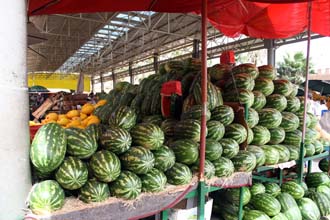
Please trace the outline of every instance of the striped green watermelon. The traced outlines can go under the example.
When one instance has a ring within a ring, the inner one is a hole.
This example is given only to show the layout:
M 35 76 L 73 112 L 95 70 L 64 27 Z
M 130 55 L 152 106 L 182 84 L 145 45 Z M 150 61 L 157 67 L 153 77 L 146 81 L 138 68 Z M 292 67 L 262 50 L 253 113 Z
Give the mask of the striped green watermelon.
M 225 133 L 225 128 L 223 124 L 221 122 L 213 120 L 211 120 L 207 122 L 207 128 L 208 132 L 207 137 L 208 139 L 212 139 L 216 141 L 218 141 L 223 138 L 223 137 Z
M 253 196 L 258 194 L 265 193 L 266 191 L 266 190 L 265 186 L 261 183 L 254 183 L 250 188 L 251 195 Z
M 296 130 L 291 132 L 286 132 L 284 141 L 283 142 L 284 144 L 296 146 L 300 146 L 302 138 L 302 132 L 300 130 Z
M 290 152 L 290 156 L 289 160 L 291 161 L 292 160 L 298 160 L 299 158 L 299 147 L 297 147 L 289 145 L 285 145 L 289 151 Z
M 103 132 L 101 136 L 100 141 L 101 144 L 104 149 L 109 150 L 117 154 L 119 154 L 123 153 L 129 149 L 131 145 L 132 141 L 132 139 L 130 133 L 126 130 L 119 127 L 109 127 Z
M 239 205 L 240 197 L 240 188 L 233 188 L 231 189 L 227 189 L 225 192 L 225 197 L 227 201 L 233 204 L 238 205 Z M 242 188 L 243 202 L 242 200 L 243 205 L 247 205 L 250 201 L 251 197 L 251 193 L 248 187 L 242 187 L 241 190 Z
M 162 115 L 148 115 L 150 116 L 146 116 L 142 118 L 142 123 L 154 124 L 158 126 L 161 126 L 162 121 L 163 123 L 163 119 Z
M 264 184 L 264 185 L 266 189 L 266 193 L 274 197 L 276 197 L 281 193 L 281 189 L 279 185 L 275 183 L 268 182 Z
M 305 137 L 305 141 L 304 141 L 306 144 L 310 144 L 314 143 L 314 142 L 317 138 L 317 131 L 313 129 L 307 128 L 306 130 Z
M 172 167 L 175 163 L 175 155 L 172 149 L 168 148 L 167 146 L 163 145 L 162 147 L 157 150 L 153 151 L 154 159 L 155 157 L 154 167 L 161 171 L 165 172 L 167 170 Z
M 230 160 L 233 162 L 235 169 L 235 171 L 240 172 L 251 172 L 256 166 L 256 156 L 252 153 L 248 151 L 246 151 L 240 150 L 238 154 Z
M 216 64 L 206 70 L 210 76 L 212 80 L 216 81 L 221 80 L 225 78 L 229 75 L 230 75 L 232 67 L 230 66 L 232 65 L 224 64 Z
M 254 86 L 254 80 L 252 76 L 246 73 L 239 73 L 241 74 L 237 74 L 232 77 L 228 78 L 230 79 L 226 81 L 225 85 L 225 89 L 228 91 L 238 88 L 241 89 L 253 90 Z
M 107 183 L 100 182 L 95 179 L 90 179 L 92 180 L 88 180 L 86 184 L 80 189 L 79 198 L 81 200 L 86 203 L 97 202 L 101 202 L 107 199 L 110 195 L 110 193 L 109 188 Z
M 311 199 L 307 198 L 304 198 L 297 200 L 297 203 L 299 208 L 301 212 L 302 218 L 308 220 L 306 219 L 313 220 L 319 220 L 321 216 L 320 213 L 320 212 L 317 206 Z
M 330 190 L 329 186 L 325 185 L 321 185 L 317 187 L 316 192 L 323 193 L 330 201 Z
M 280 155 L 277 149 L 272 147 L 270 144 L 270 146 L 268 145 L 263 145 L 265 146 L 261 146 L 261 147 L 263 150 L 265 154 L 265 165 L 273 165 L 278 163 L 280 158 Z
M 318 208 L 320 212 L 321 216 L 326 216 L 330 214 L 330 202 L 327 196 L 323 193 L 316 192 L 312 192 L 310 193 L 309 193 L 308 197 L 314 201 Z
M 288 97 L 296 97 L 298 93 L 299 87 L 299 85 L 293 84 L 292 85 L 292 91 Z
M 305 144 L 304 147 L 306 151 L 306 155 L 304 156 L 308 157 L 313 156 L 315 153 L 315 148 L 313 144 Z
M 244 216 L 243 220 L 271 220 L 269 216 L 263 212 L 259 210 L 250 210 L 246 212 Z
M 135 198 L 140 195 L 142 188 L 142 184 L 141 180 L 137 175 L 132 172 L 128 171 L 122 171 L 118 178 L 113 182 L 110 185 L 110 191 L 112 195 L 116 197 L 130 200 Z
M 225 127 L 225 138 L 229 138 L 233 139 L 239 144 L 243 143 L 247 138 L 247 132 L 246 128 L 242 125 L 237 123 L 233 123 Z
M 276 149 L 279 153 L 279 161 L 277 162 L 282 163 L 289 161 L 290 157 L 290 152 L 288 148 L 286 146 L 278 144 L 279 145 L 268 145 L 268 147 L 271 147 Z
M 278 127 L 281 123 L 282 119 L 282 115 L 281 114 L 278 110 L 271 108 L 264 108 L 258 112 L 259 114 L 259 122 L 258 124 L 267 128 L 274 128 Z
M 262 193 L 260 194 L 254 195 L 251 200 L 252 205 L 257 209 L 264 212 L 265 213 L 269 216 L 276 216 L 279 212 L 280 214 L 281 207 L 280 203 L 272 196 L 266 193 Z
M 220 143 L 214 140 L 210 139 L 206 139 L 206 143 L 205 154 L 206 159 L 213 161 L 217 159 L 222 155 L 223 149 Z
M 283 183 L 281 186 L 281 191 L 284 192 L 288 193 L 295 199 L 301 199 L 304 195 L 304 189 L 299 184 L 294 181 L 290 181 Z
M 303 116 L 304 118 L 303 112 L 296 112 L 298 113 L 294 113 L 299 117 L 299 130 L 302 130 L 303 124 Z M 306 122 L 305 120 L 306 128 L 307 128 L 309 127 L 311 122 L 310 115 L 308 114 L 306 114 Z
M 173 119 L 168 119 L 164 120 L 161 124 L 161 128 L 164 133 L 165 136 L 168 137 L 173 137 L 175 133 L 174 128 L 175 130 L 175 127 L 178 122 L 177 120 Z
M 131 131 L 131 135 L 133 140 L 133 143 L 151 150 L 156 150 L 160 148 L 163 144 L 165 139 L 164 134 L 160 127 L 156 126 L 158 125 L 142 123 L 137 125 L 133 127 Z
M 154 161 L 155 161 L 153 153 L 149 150 L 145 148 L 140 146 L 135 146 L 137 147 L 132 147 L 127 151 L 123 154 L 122 154 L 120 158 L 122 165 L 125 169 L 129 170 L 137 174 L 144 174 L 150 171 L 154 166 Z
M 270 79 L 260 77 L 260 78 L 255 79 L 255 85 L 254 90 L 262 92 L 265 96 L 268 96 L 272 94 L 274 90 L 274 85 L 272 80 Z
M 247 148 L 247 152 L 248 151 L 254 154 L 256 158 L 256 167 L 258 167 L 264 165 L 266 158 L 265 152 L 264 151 L 261 147 L 253 145 L 249 145 Z
M 324 172 L 328 172 L 329 165 L 328 158 L 322 158 L 324 159 L 320 160 L 318 166 L 320 170 Z
M 219 121 L 225 126 L 226 126 L 232 123 L 234 119 L 234 111 L 232 107 L 226 105 L 222 105 L 217 107 L 211 111 L 211 120 Z
M 95 177 L 99 180 L 103 182 L 109 182 L 113 181 L 120 175 L 121 169 L 121 165 L 120 161 L 117 156 L 113 153 L 109 151 L 106 150 L 102 150 L 97 152 L 91 157 L 90 164 L 91 170 L 92 170 Z
M 229 159 L 224 157 L 220 157 L 220 158 L 212 162 L 215 168 L 215 176 L 220 177 L 227 177 L 231 176 L 234 172 L 234 166 L 233 162 Z
M 254 134 L 252 129 L 249 127 L 247 129 L 248 136 L 247 137 L 247 143 L 248 145 L 251 144 L 254 138 Z
M 270 135 L 270 139 L 269 144 L 278 144 L 284 141 L 285 137 L 285 130 L 281 127 L 276 127 L 278 128 L 269 129 Z
M 34 214 L 41 215 L 48 215 L 52 212 L 62 208 L 64 204 L 64 197 L 65 199 L 64 191 L 56 181 L 51 180 L 47 180 L 38 183 L 33 186 L 28 196 L 28 201 L 29 207 L 32 211 Z
M 247 73 L 248 74 L 254 79 L 256 79 L 257 78 L 259 74 L 258 69 L 255 65 L 256 64 L 249 63 L 245 63 L 234 67 L 232 70 L 233 74 Z
M 254 137 L 251 143 L 251 144 L 256 145 L 263 145 L 267 144 L 270 140 L 270 134 L 269 130 L 265 127 L 258 125 L 253 128 L 252 129 Z
M 253 108 L 258 111 L 259 110 L 261 110 L 266 104 L 266 98 L 264 94 L 262 92 L 258 91 L 253 91 L 254 97 L 254 104 L 253 102 L 252 108 Z
M 288 219 L 285 214 L 281 213 L 278 214 L 272 218 L 270 219 L 273 220 L 288 220 Z
M 271 65 L 262 65 L 264 66 L 259 66 L 258 69 L 259 73 L 259 77 L 267 78 L 272 80 L 275 79 L 276 75 L 276 69 Z
M 308 127 L 312 129 L 316 129 L 315 128 L 318 122 L 318 119 L 315 115 L 308 112 L 307 114 L 309 115 L 310 121 L 309 126 Z
M 236 89 L 238 90 L 231 91 L 226 93 L 224 97 L 225 101 L 230 102 L 240 102 L 240 103 L 245 105 L 249 108 L 253 105 L 254 101 L 254 95 L 252 91 L 245 89 Z
M 286 132 L 288 132 L 296 130 L 299 126 L 299 117 L 298 117 L 294 114 L 290 112 L 282 112 L 282 121 L 280 125 Z
M 63 188 L 70 190 L 74 190 L 80 188 L 85 184 L 88 179 L 88 172 L 86 164 L 79 159 L 71 156 L 66 158 L 55 174 L 56 180 Z
M 285 110 L 285 111 L 289 112 L 293 112 L 293 113 L 298 111 L 300 108 L 300 102 L 299 98 L 295 97 L 287 97 L 287 106 Z
M 272 94 L 267 97 L 267 102 L 266 107 L 268 108 L 272 108 L 276 109 L 281 112 L 285 109 L 286 109 L 287 105 L 287 101 L 285 97 L 285 96 L 278 94 Z
M 182 113 L 181 118 L 181 120 L 190 119 L 200 120 L 201 119 L 202 111 L 202 105 L 194 105 L 187 111 Z M 210 120 L 211 117 L 211 113 L 209 109 L 207 109 L 206 112 L 206 119 L 207 121 Z
M 67 153 L 78 158 L 83 159 L 91 157 L 94 154 L 98 147 L 97 143 L 94 138 L 94 137 L 89 135 L 87 132 L 81 129 L 77 128 L 69 128 L 65 130 L 67 137 L 67 145 L 68 143 L 67 149 Z
M 270 183 L 277 186 L 279 190 L 279 192 L 276 198 L 279 202 L 281 205 L 281 211 L 285 216 L 288 220 L 302 220 L 302 218 L 301 213 L 297 204 L 294 198 L 289 194 L 284 192 L 282 193 L 280 193 L 280 189 L 278 185 L 274 183 Z
M 210 82 L 207 82 L 207 94 L 208 108 L 211 110 L 215 109 L 214 108 L 223 104 L 222 96 L 220 90 Z M 194 85 L 193 88 L 193 95 L 196 102 L 196 104 L 201 105 L 202 103 L 201 88 L 201 84 L 199 79 Z
M 257 111 L 252 108 L 249 108 L 248 111 L 248 117 L 246 121 L 248 126 L 251 128 L 252 128 L 258 124 L 259 120 L 259 116 L 257 112 Z
M 330 183 L 330 181 L 329 176 L 325 173 L 319 172 L 315 172 L 313 173 L 308 173 L 305 178 L 305 181 L 309 188 L 316 188 L 321 185 L 326 185 Z
M 206 159 L 205 161 L 204 174 L 206 178 L 210 179 L 215 176 L 215 167 L 212 162 Z M 192 171 L 198 173 L 199 171 L 199 161 L 198 159 L 194 165 L 193 163 L 193 166 L 191 168 Z
M 172 167 L 165 172 L 165 174 L 167 178 L 168 183 L 172 184 L 173 185 L 182 185 L 190 183 L 190 182 L 192 178 L 192 173 L 189 168 L 189 167 L 181 163 L 175 163 Z
M 179 139 L 170 144 L 170 147 L 173 151 L 174 152 L 176 161 L 187 165 L 190 165 L 196 162 L 198 158 L 199 154 L 198 145 L 197 143 L 189 139 Z
M 221 143 L 222 149 L 222 156 L 227 158 L 230 159 L 237 155 L 237 154 L 239 151 L 239 146 L 237 142 L 233 139 L 228 138 L 224 138 L 219 141 L 220 145 Z
M 90 136 L 94 137 L 95 141 L 95 142 L 99 142 L 98 141 L 101 135 L 101 126 L 97 124 L 92 124 L 88 126 L 87 126 L 85 130 Z
M 152 168 L 148 173 L 140 175 L 139 177 L 140 177 L 142 184 L 142 191 L 145 192 L 158 192 L 164 190 L 167 180 L 167 179 L 164 173 L 161 171 L 155 168 Z
M 30 152 L 30 158 L 33 165 L 40 173 L 48 173 L 55 170 L 61 164 L 64 159 L 66 151 L 67 144 L 67 140 L 66 135 L 62 127 L 55 123 L 48 123 L 50 124 L 43 125 L 38 131 L 34 137 L 31 145 Z
M 109 119 L 109 123 L 110 125 L 114 125 L 120 127 L 124 129 L 128 129 L 128 130 L 134 127 L 136 123 L 137 116 L 133 109 L 130 108 L 126 106 L 119 106 L 116 111 L 112 113 Z
M 200 139 L 200 131 L 201 127 L 200 125 L 200 121 L 191 119 L 185 119 L 187 120 L 183 120 L 177 123 L 174 130 L 175 132 L 175 137 L 178 139 L 190 139 L 196 142 L 198 142 Z
M 292 91 L 293 88 L 291 82 L 289 80 L 283 79 L 279 79 L 277 80 L 273 80 L 274 86 L 274 93 L 276 94 L 280 94 L 286 96 L 286 97 L 290 95 Z

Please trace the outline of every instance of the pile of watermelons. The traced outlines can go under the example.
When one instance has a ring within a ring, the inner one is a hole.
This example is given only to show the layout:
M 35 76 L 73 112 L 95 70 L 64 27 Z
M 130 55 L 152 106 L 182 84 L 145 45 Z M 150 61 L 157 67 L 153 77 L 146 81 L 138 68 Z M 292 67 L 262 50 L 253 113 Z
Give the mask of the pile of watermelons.
M 101 125 L 91 125 L 84 130 L 76 128 L 64 129 L 58 125 L 52 123 L 42 126 L 33 140 L 30 151 L 31 161 L 36 182 L 30 193 L 28 200 L 30 209 L 37 214 L 45 214 L 63 207 L 65 195 L 74 196 L 85 202 L 101 202 L 111 196 L 126 199 L 135 199 L 141 192 L 158 192 L 164 190 L 166 184 L 179 185 L 190 183 L 193 175 L 199 168 L 199 152 L 201 105 L 200 60 L 188 59 L 184 61 L 172 61 L 160 66 L 159 73 L 143 79 L 139 85 L 132 85 L 126 82 L 117 83 L 116 87 L 105 96 L 107 104 L 96 109 L 94 113 L 101 119 Z M 297 159 L 301 137 L 299 123 L 301 116 L 300 100 L 294 97 L 296 92 L 293 86 L 287 80 L 274 80 L 275 70 L 269 66 L 257 68 L 251 64 L 245 64 L 232 68 L 225 65 L 216 65 L 208 69 L 207 95 L 208 101 L 205 174 L 206 178 L 231 176 L 235 171 L 250 172 L 257 166 Z M 162 84 L 171 80 L 181 80 L 183 105 L 179 117 L 163 118 L 161 114 L 161 101 L 160 92 Z M 230 106 L 223 104 L 222 93 L 226 101 L 238 101 L 249 106 L 248 129 L 236 122 L 234 111 Z M 306 155 L 312 155 L 323 151 L 323 145 L 316 140 L 315 119 L 311 117 L 306 137 Z M 250 144 L 246 151 L 240 150 L 239 145 L 246 141 Z M 312 152 L 309 148 L 318 149 Z M 279 145 L 282 141 L 286 145 Z
M 306 175 L 305 182 L 299 184 L 295 181 L 289 181 L 285 182 L 280 186 L 275 183 L 255 183 L 250 187 L 243 187 L 243 220 L 315 220 L 319 220 L 322 216 L 326 216 L 330 214 L 330 179 L 326 173 L 311 173 Z M 229 189 L 217 192 L 212 195 L 215 198 L 214 203 L 213 210 L 221 219 L 226 220 L 238 219 L 238 211 L 240 188 L 235 189 Z

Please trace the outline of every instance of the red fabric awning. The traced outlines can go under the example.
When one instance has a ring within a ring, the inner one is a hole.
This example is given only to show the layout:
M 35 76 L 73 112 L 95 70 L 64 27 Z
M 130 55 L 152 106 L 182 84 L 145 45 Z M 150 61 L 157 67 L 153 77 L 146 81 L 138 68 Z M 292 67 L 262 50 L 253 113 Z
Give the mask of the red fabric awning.
M 225 35 L 232 37 L 242 34 L 252 37 L 259 38 L 268 38 L 273 39 L 290 37 L 302 32 L 307 29 L 307 3 L 297 3 L 279 4 L 259 3 L 242 0 L 209 0 L 209 6 L 208 17 L 211 23 Z M 126 11 L 145 11 L 168 12 L 176 12 L 187 13 L 192 12 L 199 13 L 201 6 L 201 0 L 121 0 L 119 1 L 109 0 L 29 0 L 28 15 L 57 14 L 83 13 Z M 330 0 L 314 0 L 312 4 L 312 32 L 326 36 L 330 36 Z

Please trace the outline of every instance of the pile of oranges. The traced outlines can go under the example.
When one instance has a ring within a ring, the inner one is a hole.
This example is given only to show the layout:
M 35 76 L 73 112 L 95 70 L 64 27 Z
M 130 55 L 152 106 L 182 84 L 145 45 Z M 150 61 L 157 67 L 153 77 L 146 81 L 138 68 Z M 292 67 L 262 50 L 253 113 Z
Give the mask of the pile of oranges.
M 86 103 L 86 104 L 82 106 L 81 110 L 71 110 L 65 114 L 63 114 L 51 113 L 47 114 L 44 120 L 42 120 L 41 124 L 53 123 L 57 123 L 63 127 L 66 128 L 70 128 L 72 127 L 84 129 L 88 126 L 92 124 L 99 124 L 100 120 L 97 116 L 93 114 L 95 109 L 100 106 L 102 106 L 106 104 L 106 100 L 101 100 L 96 104 L 94 105 L 90 103 Z

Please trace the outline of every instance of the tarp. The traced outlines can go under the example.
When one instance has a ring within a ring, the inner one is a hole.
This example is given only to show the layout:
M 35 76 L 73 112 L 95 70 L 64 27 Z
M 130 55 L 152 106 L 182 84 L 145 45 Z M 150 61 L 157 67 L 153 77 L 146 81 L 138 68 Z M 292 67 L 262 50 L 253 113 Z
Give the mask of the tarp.
M 234 37 L 243 34 L 252 37 L 273 39 L 290 37 L 302 32 L 307 29 L 308 20 L 307 17 L 307 2 L 280 4 L 259 3 L 243 0 L 209 0 L 208 7 L 208 17 L 211 23 L 218 29 L 227 36 Z M 122 0 L 92 0 L 29 0 L 28 13 L 30 15 L 82 13 L 106 12 L 127 11 L 147 11 L 188 13 L 190 12 L 199 13 L 201 6 L 201 0 Z M 326 36 L 330 36 L 330 0 L 314 0 L 312 4 L 312 32 Z

